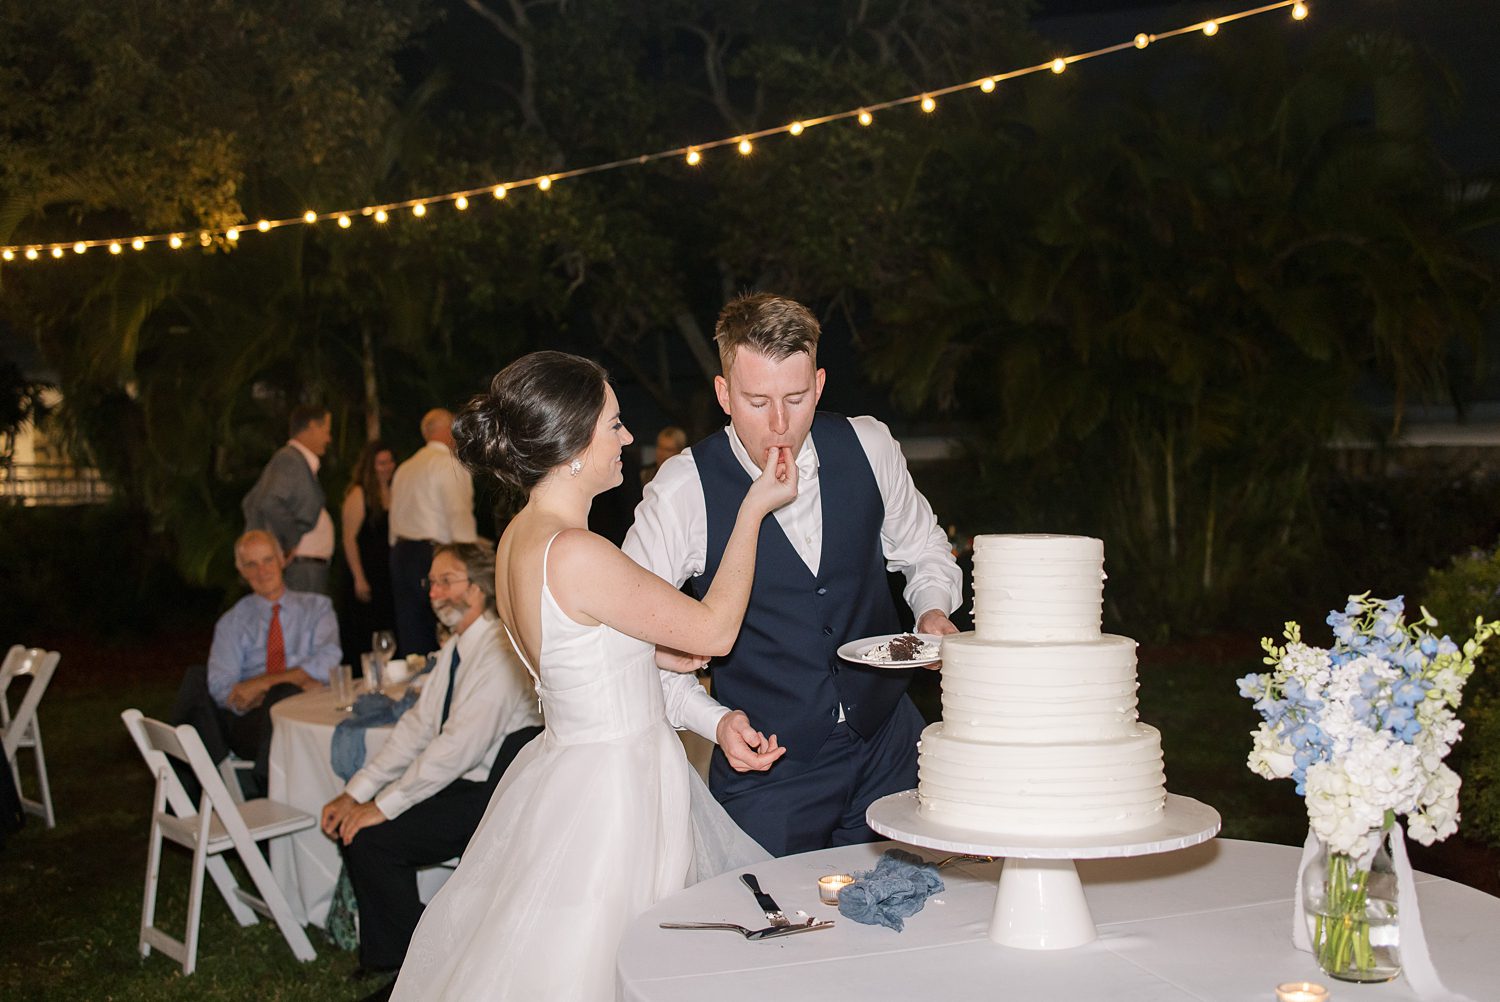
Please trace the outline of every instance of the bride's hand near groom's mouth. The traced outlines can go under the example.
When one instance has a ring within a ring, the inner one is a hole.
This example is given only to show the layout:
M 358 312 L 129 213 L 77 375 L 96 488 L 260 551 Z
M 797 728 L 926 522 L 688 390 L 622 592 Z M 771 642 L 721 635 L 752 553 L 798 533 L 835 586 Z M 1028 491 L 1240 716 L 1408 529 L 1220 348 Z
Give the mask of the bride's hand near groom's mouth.
M 754 504 L 762 510 L 762 514 L 768 514 L 796 499 L 798 487 L 798 471 L 790 446 L 772 446 L 767 452 L 760 475 L 753 481 L 744 503 Z

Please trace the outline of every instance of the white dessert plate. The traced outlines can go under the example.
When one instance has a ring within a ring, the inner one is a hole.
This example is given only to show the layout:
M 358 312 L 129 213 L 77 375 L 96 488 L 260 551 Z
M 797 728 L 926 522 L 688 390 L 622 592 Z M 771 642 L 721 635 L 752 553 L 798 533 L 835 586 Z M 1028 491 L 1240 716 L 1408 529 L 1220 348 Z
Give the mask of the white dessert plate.
M 908 668 L 924 666 L 941 661 L 940 655 L 912 660 L 867 659 L 864 655 L 872 649 L 904 634 L 898 633 L 870 637 L 847 642 L 839 647 L 837 653 L 843 659 L 860 665 L 889 668 Z M 923 634 L 913 634 L 926 643 L 941 645 L 941 637 L 937 635 Z

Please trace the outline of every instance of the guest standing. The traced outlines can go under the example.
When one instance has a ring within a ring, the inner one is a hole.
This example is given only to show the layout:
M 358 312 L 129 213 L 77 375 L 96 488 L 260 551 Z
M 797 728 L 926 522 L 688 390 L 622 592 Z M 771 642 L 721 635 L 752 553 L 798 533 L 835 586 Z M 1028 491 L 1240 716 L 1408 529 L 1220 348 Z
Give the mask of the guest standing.
M 649 484 L 663 464 L 669 459 L 685 450 L 688 444 L 686 432 L 680 427 L 673 425 L 662 427 L 656 436 L 655 453 L 652 464 L 641 471 L 640 477 L 642 485 Z
M 395 617 L 391 586 L 389 528 L 390 488 L 396 465 L 393 450 L 381 440 L 366 443 L 357 460 L 342 505 L 342 541 L 345 560 L 350 573 L 350 592 L 344 604 L 343 651 L 352 660 L 358 654 L 369 650 L 373 631 L 395 629 Z
M 439 408 L 428 411 L 420 423 L 425 446 L 397 467 L 392 481 L 388 531 L 391 576 L 399 654 L 428 653 L 436 648 L 436 619 L 421 581 L 428 572 L 436 544 L 476 541 L 477 533 L 473 507 L 473 478 L 453 455 L 452 412 Z
M 378 752 L 321 811 L 321 829 L 331 838 L 339 838 L 359 909 L 360 966 L 365 973 L 393 972 L 400 966 L 423 909 L 418 892 L 417 871 L 461 854 L 482 817 L 494 785 L 519 750 L 542 730 L 535 687 L 495 618 L 495 556 L 488 543 L 439 545 L 429 573 L 429 592 L 435 613 L 451 630 L 415 705 L 399 721 Z
M 253 591 L 229 609 L 216 623 L 207 665 L 189 669 L 179 692 L 172 723 L 194 725 L 216 764 L 231 751 L 253 762 L 254 795 L 263 796 L 268 788 L 268 759 L 272 728 L 269 708 L 280 699 L 326 685 L 330 668 L 340 661 L 337 625 L 331 601 L 327 596 L 288 589 L 283 578 L 283 554 L 274 536 L 264 530 L 250 530 L 235 543 L 236 566 Z
M 292 590 L 329 594 L 328 576 L 335 545 L 334 525 L 325 505 L 325 494 L 317 475 L 331 438 L 331 413 L 321 406 L 297 405 L 289 415 L 289 441 L 271 457 L 254 486 L 241 501 L 246 530 L 268 530 L 289 559 L 283 575 Z

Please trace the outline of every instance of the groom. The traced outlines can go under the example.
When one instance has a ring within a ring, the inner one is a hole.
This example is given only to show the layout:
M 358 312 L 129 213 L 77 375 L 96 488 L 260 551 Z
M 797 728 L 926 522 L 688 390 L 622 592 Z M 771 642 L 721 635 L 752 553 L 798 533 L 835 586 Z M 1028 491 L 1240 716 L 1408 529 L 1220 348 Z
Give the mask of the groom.
M 905 599 L 916 615 L 918 633 L 956 633 L 947 615 L 960 604 L 961 578 L 945 534 L 909 475 L 899 446 L 881 421 L 816 412 L 826 373 L 815 364 L 820 327 L 806 307 L 785 298 L 752 293 L 726 305 L 715 328 L 722 372 L 713 385 L 730 424 L 663 465 L 648 487 L 622 549 L 636 561 L 676 585 L 687 581 L 700 599 L 713 579 L 740 503 L 772 446 L 790 446 L 799 467 L 799 496 L 762 523 L 752 596 L 737 643 L 729 655 L 714 662 L 714 699 L 689 675 L 662 672 L 669 721 L 718 742 L 710 770 L 710 789 L 742 829 L 777 856 L 877 839 L 863 818 L 874 799 L 916 786 L 916 744 L 924 722 L 905 693 L 912 672 L 857 666 L 840 660 L 836 649 L 846 641 L 898 631 L 898 616 L 886 582 L 886 568 L 905 573 Z M 763 739 L 755 726 L 775 731 L 786 753 Z

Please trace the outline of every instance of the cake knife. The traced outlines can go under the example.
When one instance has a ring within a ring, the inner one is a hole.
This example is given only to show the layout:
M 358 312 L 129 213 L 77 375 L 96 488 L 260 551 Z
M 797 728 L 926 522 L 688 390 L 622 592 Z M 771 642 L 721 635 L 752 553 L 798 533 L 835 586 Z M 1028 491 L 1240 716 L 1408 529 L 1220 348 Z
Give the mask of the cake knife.
M 791 924 L 773 898 L 762 890 L 755 875 L 745 872 L 741 877 L 742 882 L 751 890 L 771 925 L 775 927 L 785 927 Z

